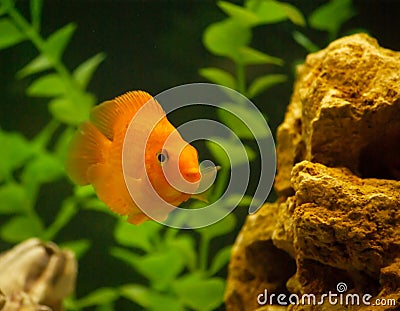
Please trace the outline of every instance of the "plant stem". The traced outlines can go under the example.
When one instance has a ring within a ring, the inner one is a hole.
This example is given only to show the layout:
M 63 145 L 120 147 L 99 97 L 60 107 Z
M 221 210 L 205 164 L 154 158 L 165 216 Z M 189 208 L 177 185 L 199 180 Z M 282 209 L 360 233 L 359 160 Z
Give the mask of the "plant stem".
M 201 235 L 200 243 L 199 248 L 199 267 L 200 271 L 205 272 L 206 272 L 207 268 L 208 254 L 209 244 L 210 240 L 203 235 Z
M 59 122 L 53 119 L 48 123 L 47 123 L 45 127 L 37 134 L 33 140 L 33 144 L 40 150 L 44 150 L 51 139 L 54 133 L 58 128 L 61 124 Z
M 46 51 L 46 42 L 35 29 L 32 25 L 30 25 L 27 21 L 14 7 L 10 7 L 8 11 L 9 16 L 11 17 L 17 26 L 21 29 L 34 45 L 41 54 L 45 55 L 52 65 L 57 72 L 63 77 L 65 81 L 70 87 L 79 89 L 81 88 L 79 84 L 75 82 L 67 68 L 66 68 L 62 62 L 55 58 L 51 54 Z
M 51 225 L 46 228 L 42 234 L 40 238 L 47 241 L 53 240 L 56 235 L 68 224 L 73 217 L 77 214 L 78 210 L 76 199 L 75 197 L 71 197 L 65 200 L 61 208 L 58 212 L 57 215 Z

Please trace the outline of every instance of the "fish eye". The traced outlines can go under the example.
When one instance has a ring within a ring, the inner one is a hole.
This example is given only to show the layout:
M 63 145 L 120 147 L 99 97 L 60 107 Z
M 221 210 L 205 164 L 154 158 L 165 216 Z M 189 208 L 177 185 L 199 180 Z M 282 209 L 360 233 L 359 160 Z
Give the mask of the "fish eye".
M 168 160 L 168 154 L 166 150 L 162 150 L 156 154 L 157 160 L 160 165 L 164 165 Z

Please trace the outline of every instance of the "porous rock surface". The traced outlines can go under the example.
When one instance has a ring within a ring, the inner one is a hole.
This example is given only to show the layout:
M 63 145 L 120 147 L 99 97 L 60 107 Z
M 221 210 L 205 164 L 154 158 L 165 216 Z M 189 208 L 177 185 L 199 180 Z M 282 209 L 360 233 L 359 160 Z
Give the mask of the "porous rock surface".
M 256 298 L 262 293 L 292 295 L 313 294 L 317 296 L 325 293 L 371 295 L 370 304 L 351 305 L 351 310 L 400 310 L 400 53 L 381 48 L 374 39 L 364 34 L 359 34 L 335 40 L 325 49 L 308 56 L 304 64 L 298 66 L 298 76 L 285 118 L 277 133 L 277 174 L 274 187 L 279 196 L 277 202 L 264 205 L 255 215 L 249 215 L 233 247 L 225 298 L 227 310 L 348 310 L 348 306 L 338 303 L 334 305 L 326 301 L 320 305 L 302 304 L 282 306 L 277 301 L 277 297 L 264 305 L 260 305 Z M 388 299 L 385 306 L 373 305 L 377 299 Z M 339 283 L 347 287 L 338 291 Z

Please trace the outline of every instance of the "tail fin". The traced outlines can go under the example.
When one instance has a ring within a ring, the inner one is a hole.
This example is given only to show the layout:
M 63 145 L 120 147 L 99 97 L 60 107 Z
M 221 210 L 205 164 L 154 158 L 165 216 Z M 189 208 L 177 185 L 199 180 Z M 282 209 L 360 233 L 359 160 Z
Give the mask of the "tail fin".
M 88 178 L 88 171 L 91 166 L 100 163 L 104 163 L 104 153 L 111 143 L 91 122 L 84 122 L 78 129 L 71 141 L 67 157 L 66 166 L 66 172 L 73 182 L 79 185 L 85 185 L 91 182 Z

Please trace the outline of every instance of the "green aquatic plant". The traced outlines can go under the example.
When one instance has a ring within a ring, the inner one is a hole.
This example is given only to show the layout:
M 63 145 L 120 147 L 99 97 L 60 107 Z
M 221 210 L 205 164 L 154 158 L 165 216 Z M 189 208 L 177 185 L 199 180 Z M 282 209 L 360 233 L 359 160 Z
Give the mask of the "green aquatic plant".
M 210 24 L 205 30 L 203 36 L 203 43 L 209 52 L 228 61 L 232 65 L 230 70 L 214 67 L 203 68 L 199 70 L 200 75 L 212 82 L 235 90 L 250 99 L 255 97 L 277 84 L 287 81 L 286 75 L 267 73 L 257 77 L 250 81 L 246 70 L 251 66 L 264 66 L 268 69 L 272 66 L 282 66 L 284 63 L 283 59 L 270 55 L 251 46 L 254 29 L 260 26 L 272 24 L 288 20 L 297 25 L 304 26 L 305 22 L 302 13 L 293 5 L 283 2 L 272 0 L 246 0 L 242 6 L 225 1 L 218 1 L 217 5 L 226 15 L 225 19 Z M 252 146 L 252 142 L 257 139 L 261 139 L 270 134 L 265 131 L 262 124 L 258 124 L 261 120 L 253 115 L 253 111 L 249 110 L 245 102 L 238 101 L 234 103 L 224 103 L 217 111 L 218 119 L 232 130 L 230 137 L 223 139 L 215 138 L 205 143 L 214 157 L 222 167 L 216 187 L 225 188 L 229 171 L 225 169 L 231 165 L 242 165 L 243 161 L 251 162 L 256 160 L 257 155 Z M 220 146 L 224 146 L 228 149 L 233 150 L 237 147 L 236 135 L 243 143 L 248 157 L 239 159 L 234 163 L 230 163 Z M 253 124 L 257 132 L 250 132 L 248 125 Z M 242 203 L 251 201 L 251 197 L 245 197 Z M 220 191 L 216 191 L 219 196 Z
M 308 18 L 308 24 L 311 29 L 324 32 L 327 34 L 327 38 L 323 44 L 325 45 L 334 40 L 339 36 L 342 25 L 357 14 L 353 4 L 352 0 L 330 0 L 330 1 L 321 5 L 310 14 Z M 309 52 L 315 52 L 322 48 L 315 43 L 301 31 L 295 30 L 292 35 L 295 41 L 303 47 Z M 354 29 L 347 32 L 348 33 L 353 33 L 362 31 L 366 31 L 362 29 Z
M 257 28 L 287 21 L 292 23 L 291 31 L 294 40 L 311 53 L 321 49 L 302 33 L 310 29 L 328 32 L 328 43 L 336 38 L 343 24 L 356 14 L 351 0 L 332 0 L 320 6 L 306 19 L 300 10 L 293 5 L 286 2 L 275 0 L 245 0 L 241 6 L 227 1 L 218 1 L 217 5 L 226 15 L 225 19 L 215 22 L 208 26 L 203 35 L 203 42 L 208 51 L 214 55 L 223 59 L 223 64 L 229 63 L 228 69 L 213 67 L 203 68 L 199 70 L 200 75 L 212 82 L 234 89 L 248 98 L 253 99 L 276 85 L 287 81 L 287 75 L 271 73 L 273 66 L 283 67 L 285 60 L 256 49 L 252 45 L 253 34 Z M 247 123 L 254 123 L 258 119 L 251 116 L 245 105 L 229 103 L 217 111 L 219 119 L 233 131 L 231 137 L 219 142 L 223 145 L 232 146 L 235 142 L 232 136 L 236 135 L 245 142 L 245 146 L 248 158 L 245 160 L 254 161 L 256 154 L 251 146 L 251 141 L 266 134 L 261 131 L 252 134 L 246 125 L 240 120 L 227 111 L 235 112 L 237 116 L 248 116 Z M 207 147 L 224 168 L 230 165 L 220 148 L 213 142 L 207 142 Z M 249 68 L 255 66 L 264 68 L 265 74 L 251 79 L 247 73 Z M 272 36 L 266 29 L 263 33 L 264 36 Z M 223 182 L 227 178 L 220 178 L 218 182 Z
M 217 6 L 227 15 L 224 19 L 210 24 L 205 30 L 203 36 L 203 43 L 208 51 L 229 65 L 227 69 L 212 67 L 201 68 L 198 73 L 203 77 L 212 82 L 235 90 L 251 100 L 276 85 L 287 81 L 287 76 L 282 73 L 271 73 L 271 69 L 277 66 L 282 67 L 285 61 L 278 57 L 270 55 L 253 47 L 252 42 L 254 32 L 258 28 L 282 22 L 289 21 L 298 27 L 305 27 L 305 20 L 302 13 L 294 6 L 285 2 L 273 0 L 245 0 L 242 6 L 226 1 L 218 1 Z M 229 171 L 224 168 L 241 164 L 245 162 L 256 162 L 259 152 L 254 151 L 258 140 L 267 138 L 271 134 L 263 126 L 264 120 L 258 118 L 255 112 L 249 109 L 245 101 L 239 101 L 223 103 L 217 113 L 219 120 L 231 129 L 230 137 L 222 139 L 215 138 L 205 143 L 214 157 L 222 167 L 216 187 L 224 188 L 228 179 Z M 237 143 L 237 136 L 244 145 L 247 157 L 240 158 L 231 163 L 220 146 L 225 146 L 226 149 L 235 150 Z M 266 73 L 253 78 L 247 72 L 256 66 Z M 245 195 L 241 205 L 248 205 L 251 201 L 251 197 Z M 253 131 L 250 130 L 249 125 L 253 126 Z M 270 35 L 267 31 L 263 35 Z
M 52 183 L 65 177 L 64 166 L 64 160 L 67 146 L 75 125 L 88 118 L 90 109 L 96 102 L 95 97 L 86 90 L 88 84 L 97 67 L 104 59 L 105 55 L 100 52 L 84 62 L 71 71 L 62 63 L 62 56 L 76 28 L 75 24 L 71 23 L 66 25 L 44 38 L 40 33 L 42 1 L 34 0 L 30 1 L 30 17 L 29 21 L 22 15 L 11 0 L 1 0 L 0 5 L 0 49 L 9 48 L 24 41 L 30 41 L 38 52 L 38 56 L 31 60 L 16 73 L 17 79 L 23 79 L 30 76 L 34 77 L 26 92 L 27 96 L 43 98 L 43 103 L 47 102 L 50 118 L 49 122 L 30 140 L 26 139 L 20 132 L 8 132 L 0 129 L 0 142 L 4 147 L 5 152 L 1 153 L 0 183 L 0 214 L 8 215 L 8 220 L 2 226 L 0 230 L 0 236 L 2 240 L 13 243 L 18 242 L 34 235 L 45 240 L 53 240 L 58 233 L 78 211 L 77 206 L 81 199 L 79 192 L 65 199 L 51 224 L 46 226 L 37 211 L 37 202 L 40 189 L 45 184 Z M 75 246 L 82 250 L 87 245 L 87 241 L 71 241 Z
M 126 263 L 128 267 L 142 275 L 147 281 L 139 284 L 133 280 L 129 283 L 119 286 L 99 288 L 86 296 L 79 299 L 71 299 L 67 301 L 66 308 L 73 310 L 79 310 L 98 305 L 100 310 L 113 310 L 114 303 L 121 297 L 131 301 L 147 310 L 213 310 L 221 304 L 224 288 L 224 280 L 220 277 L 215 276 L 224 266 L 229 259 L 230 247 L 223 248 L 215 256 L 209 266 L 199 258 L 194 235 L 186 233 L 182 234 L 176 229 L 166 228 L 156 222 L 146 222 L 138 226 L 133 226 L 120 219 L 115 229 L 114 234 L 117 245 L 110 250 L 111 255 Z M 234 217 L 227 217 L 209 230 L 201 229 L 197 231 L 202 239 L 210 241 L 214 238 L 231 232 L 235 225 Z
M 269 55 L 261 51 L 251 47 L 252 33 L 255 27 L 276 23 L 288 20 L 299 26 L 305 26 L 305 21 L 303 15 L 298 9 L 289 3 L 272 0 L 246 0 L 243 6 L 238 5 L 225 1 L 221 1 L 217 2 L 218 7 L 228 15 L 225 19 L 212 24 L 207 28 L 204 34 L 203 41 L 206 48 L 214 55 L 226 58 L 233 62 L 235 69 L 234 74 L 220 68 L 204 68 L 200 70 L 200 74 L 207 79 L 213 82 L 236 90 L 251 99 L 276 84 L 286 81 L 286 76 L 282 74 L 266 74 L 256 78 L 248 84 L 246 73 L 246 67 L 253 65 L 273 65 L 282 66 L 285 62 L 280 58 Z
M 213 82 L 236 90 L 251 99 L 272 87 L 287 80 L 285 75 L 268 73 L 253 79 L 253 81 L 247 81 L 246 68 L 250 66 L 269 66 L 273 65 L 280 66 L 284 65 L 284 59 L 269 55 L 264 52 L 251 47 L 254 29 L 261 26 L 270 25 L 289 20 L 296 26 L 292 33 L 293 39 L 309 52 L 314 52 L 320 49 L 325 45 L 337 38 L 344 23 L 354 17 L 357 13 L 351 0 L 331 0 L 319 6 L 306 19 L 299 9 L 289 3 L 275 0 L 246 0 L 242 6 L 226 1 L 220 1 L 216 3 L 227 16 L 224 20 L 213 23 L 206 29 L 203 39 L 204 45 L 212 54 L 230 60 L 235 65 L 231 72 L 221 68 L 210 67 L 200 69 L 200 75 Z M 326 40 L 319 46 L 303 33 L 310 30 L 326 32 L 327 36 Z M 353 29 L 345 33 L 350 33 L 366 30 L 362 29 Z
M 294 6 L 285 2 L 270 0 L 246 0 L 242 6 L 225 1 L 217 2 L 218 7 L 226 14 L 225 18 L 208 26 L 203 35 L 203 42 L 208 51 L 217 57 L 221 57 L 231 65 L 230 70 L 214 67 L 203 68 L 199 70 L 200 75 L 213 82 L 233 89 L 250 99 L 254 98 L 274 86 L 287 80 L 287 76 L 283 74 L 277 74 L 271 73 L 271 67 L 284 65 L 284 60 L 275 56 L 270 55 L 251 46 L 254 29 L 258 27 L 288 21 L 301 27 L 305 25 L 305 20 L 301 12 Z M 224 168 L 233 165 L 241 165 L 243 161 L 254 162 L 259 152 L 254 151 L 254 140 L 266 138 L 270 133 L 266 132 L 261 123 L 262 121 L 249 110 L 245 102 L 240 102 L 226 103 L 217 110 L 218 119 L 232 130 L 230 137 L 223 139 L 214 139 L 206 143 L 208 148 L 223 168 L 217 182 L 222 183 L 228 179 L 227 172 Z M 218 145 L 226 146 L 232 150 L 237 146 L 236 136 L 242 141 L 248 157 L 231 164 Z M 249 81 L 248 68 L 254 66 L 264 67 L 266 73 Z M 256 132 L 251 132 L 248 127 L 252 123 Z M 244 201 L 248 202 L 252 199 L 245 196 Z

